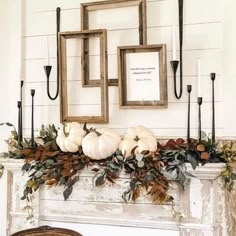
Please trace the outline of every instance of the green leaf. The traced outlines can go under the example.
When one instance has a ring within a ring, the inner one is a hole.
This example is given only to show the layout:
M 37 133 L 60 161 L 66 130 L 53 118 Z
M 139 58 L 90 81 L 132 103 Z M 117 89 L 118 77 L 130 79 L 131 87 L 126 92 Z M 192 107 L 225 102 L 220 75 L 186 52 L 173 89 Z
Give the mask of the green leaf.
M 140 162 L 143 160 L 144 155 L 139 153 L 135 155 L 136 160 Z
M 10 153 L 4 152 L 0 154 L 2 156 L 0 157 L 7 158 L 11 155 L 8 154 Z
M 234 180 L 236 180 L 236 174 L 235 173 L 231 173 L 231 178 Z
M 46 167 L 48 168 L 54 164 L 55 163 L 53 159 L 47 159 L 45 162 Z
M 191 164 L 193 169 L 197 169 L 196 168 L 198 164 L 198 162 L 195 158 L 195 157 L 188 153 L 187 155 L 187 159 L 190 163 Z
M 139 168 L 143 168 L 145 164 L 144 161 L 138 161 L 138 163 L 137 164 Z
M 22 166 L 22 171 L 28 171 L 30 169 L 31 165 L 32 164 L 26 163 Z
M 14 125 L 8 122 L 5 124 L 10 127 L 14 127 Z
M 66 188 L 64 192 L 63 191 L 64 200 L 66 201 L 69 197 L 71 194 L 73 190 L 73 187 L 71 186 L 67 188 Z
M 94 178 L 94 182 L 95 186 L 100 186 L 104 184 L 105 182 L 105 174 L 104 173 L 100 174 L 102 173 L 98 173 Z

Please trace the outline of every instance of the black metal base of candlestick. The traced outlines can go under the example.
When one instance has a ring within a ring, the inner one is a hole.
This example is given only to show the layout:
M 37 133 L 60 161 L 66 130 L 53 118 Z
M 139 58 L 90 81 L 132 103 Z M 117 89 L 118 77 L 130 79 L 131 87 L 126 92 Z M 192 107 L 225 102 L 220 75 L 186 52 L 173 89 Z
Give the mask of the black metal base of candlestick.
M 179 62 L 180 61 L 174 60 L 172 61 L 170 61 L 170 63 L 172 68 L 174 79 L 174 89 L 175 97 L 178 99 L 180 99 L 182 95 L 182 80 L 180 77 L 180 91 L 178 95 L 177 91 L 177 87 L 176 76 L 178 68 Z
M 187 142 L 190 143 L 190 102 L 191 102 L 190 100 L 192 88 L 192 85 L 187 85 L 188 99 L 188 117 L 187 132 Z
M 199 107 L 198 116 L 198 122 L 199 122 L 198 126 L 198 130 L 199 144 L 201 141 L 201 107 L 203 99 L 202 97 L 198 97 L 197 100 L 197 102 Z

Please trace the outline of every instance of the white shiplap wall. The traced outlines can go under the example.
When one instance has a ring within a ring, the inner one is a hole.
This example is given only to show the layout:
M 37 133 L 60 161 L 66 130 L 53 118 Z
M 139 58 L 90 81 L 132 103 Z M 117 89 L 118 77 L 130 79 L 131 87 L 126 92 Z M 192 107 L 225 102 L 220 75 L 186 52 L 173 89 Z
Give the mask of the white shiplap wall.
M 196 98 L 197 94 L 197 59 L 201 57 L 202 65 L 201 75 L 204 101 L 202 108 L 202 127 L 207 132 L 211 132 L 211 82 L 209 76 L 210 72 L 216 72 L 217 76 L 216 83 L 216 134 L 222 136 L 224 127 L 223 116 L 219 114 L 224 108 L 222 83 L 224 75 L 222 69 L 222 45 L 223 37 L 222 30 L 223 10 L 224 0 L 189 0 L 184 3 L 184 44 L 183 48 L 184 68 L 184 92 L 181 100 L 175 99 L 173 91 L 173 78 L 169 62 L 172 56 L 172 23 L 178 23 L 177 6 L 178 0 L 147 0 L 147 30 L 148 44 L 166 43 L 168 59 L 168 90 L 169 102 L 168 109 L 131 110 L 120 110 L 118 103 L 118 87 L 109 87 L 109 124 L 103 125 L 115 129 L 121 134 L 130 126 L 142 124 L 152 129 L 157 136 L 174 137 L 186 135 L 187 111 L 187 99 L 186 84 L 193 84 L 192 101 L 192 112 L 191 117 L 192 135 L 196 136 L 198 127 Z M 30 132 L 31 106 L 30 88 L 36 88 L 35 103 L 35 121 L 37 129 L 43 124 L 55 123 L 59 125 L 59 100 L 51 101 L 47 98 L 46 89 L 46 80 L 43 67 L 46 61 L 46 38 L 49 37 L 50 59 L 54 69 L 51 74 L 52 88 L 55 88 L 56 72 L 56 37 L 55 33 L 56 27 L 55 10 L 58 6 L 62 8 L 62 31 L 80 30 L 80 4 L 90 0 L 43 0 L 39 1 L 33 0 L 24 0 L 24 12 L 25 18 L 23 23 L 24 63 L 25 90 L 24 95 L 24 125 L 26 133 Z M 122 45 L 137 44 L 137 24 L 134 20 L 137 14 L 135 8 L 120 9 L 104 12 L 102 20 L 99 12 L 91 14 L 91 27 L 108 28 L 109 78 L 117 78 L 116 57 L 116 48 L 118 44 Z M 78 79 L 72 78 L 71 85 L 78 85 Z M 78 55 L 74 55 L 71 61 L 78 60 Z M 74 68 L 73 74 L 79 73 L 79 69 Z M 95 125 L 97 127 L 102 125 Z

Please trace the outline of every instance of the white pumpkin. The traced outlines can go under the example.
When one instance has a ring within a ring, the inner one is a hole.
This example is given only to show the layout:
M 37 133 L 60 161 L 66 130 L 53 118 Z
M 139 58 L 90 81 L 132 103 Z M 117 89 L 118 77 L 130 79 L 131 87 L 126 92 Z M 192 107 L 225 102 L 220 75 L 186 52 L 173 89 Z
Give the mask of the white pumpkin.
M 91 159 L 98 160 L 104 159 L 110 156 L 117 151 L 118 148 L 121 140 L 120 136 L 112 130 L 105 128 L 103 129 L 98 129 L 87 134 L 82 141 L 82 147 L 84 154 L 90 157 Z
M 157 147 L 157 141 L 155 136 L 151 130 L 146 128 L 142 126 L 136 126 L 138 127 L 134 127 L 128 128 L 124 137 L 119 146 L 119 150 L 121 150 L 122 154 L 126 156 L 127 157 L 131 155 L 131 152 L 133 148 L 137 146 L 136 150 L 135 148 L 135 153 L 140 153 L 143 151 L 147 150 L 152 151 L 156 151 Z
M 63 152 L 70 152 L 74 153 L 78 151 L 79 150 L 79 146 L 81 146 L 83 137 L 84 137 L 86 133 L 81 127 L 79 123 L 74 122 L 70 123 L 64 124 L 58 132 L 58 137 L 57 135 L 56 142 L 57 144 Z

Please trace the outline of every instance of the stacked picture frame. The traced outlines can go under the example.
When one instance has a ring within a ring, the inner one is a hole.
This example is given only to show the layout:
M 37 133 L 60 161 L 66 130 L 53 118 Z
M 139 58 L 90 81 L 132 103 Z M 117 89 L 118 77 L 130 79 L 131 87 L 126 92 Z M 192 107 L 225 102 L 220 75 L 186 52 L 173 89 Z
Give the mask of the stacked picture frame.
M 166 61 L 166 48 L 165 44 L 157 45 L 147 45 L 147 28 L 146 5 L 146 0 L 107 0 L 96 2 L 82 3 L 80 8 L 81 18 L 81 31 L 73 32 L 63 32 L 59 33 L 59 47 L 60 77 L 61 81 L 60 86 L 60 92 L 61 122 L 73 122 L 71 121 L 94 123 L 109 123 L 108 86 L 119 86 L 119 106 L 121 109 L 152 108 L 163 108 L 167 107 L 167 84 Z M 117 49 L 118 79 L 108 79 L 108 63 L 107 40 L 109 40 L 106 29 L 90 29 L 90 13 L 95 11 L 106 10 L 117 8 L 124 8 L 137 7 L 138 15 L 137 23 L 138 27 L 138 39 L 139 45 L 135 45 L 127 46 L 117 45 Z M 99 87 L 101 92 L 101 116 L 71 116 L 68 112 L 67 73 L 67 56 L 66 39 L 76 38 L 81 40 L 81 79 L 83 88 L 95 87 Z M 98 37 L 100 42 L 100 79 L 92 79 L 90 75 L 90 50 L 89 39 L 94 37 Z

